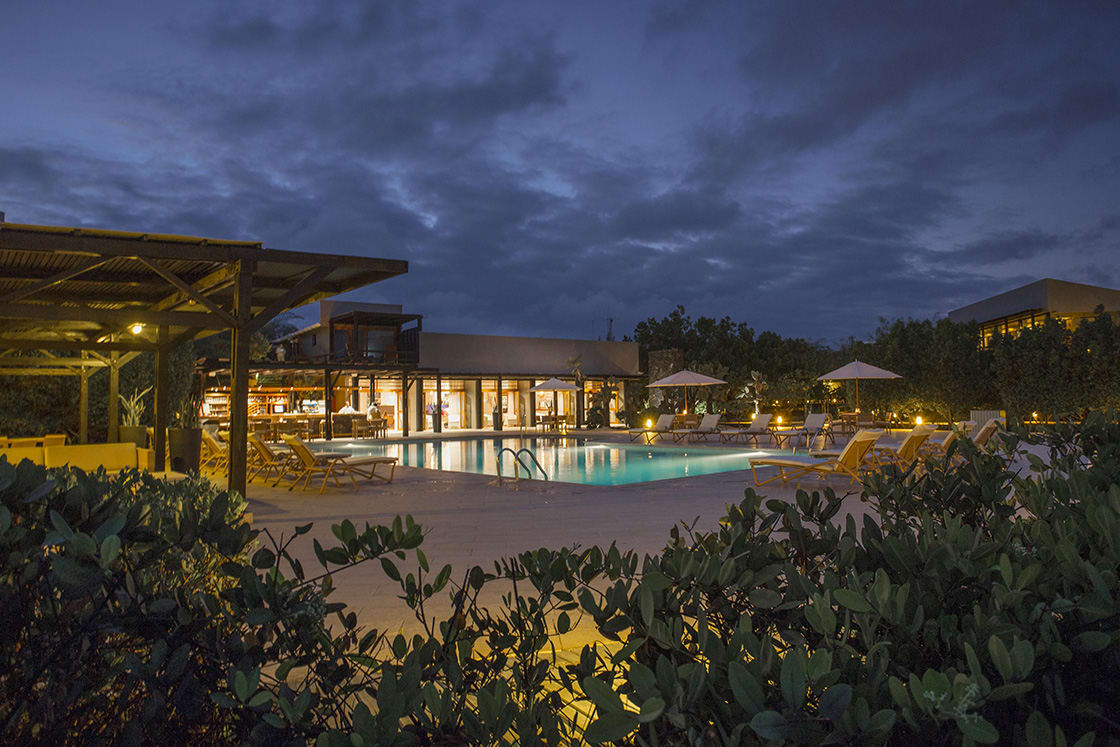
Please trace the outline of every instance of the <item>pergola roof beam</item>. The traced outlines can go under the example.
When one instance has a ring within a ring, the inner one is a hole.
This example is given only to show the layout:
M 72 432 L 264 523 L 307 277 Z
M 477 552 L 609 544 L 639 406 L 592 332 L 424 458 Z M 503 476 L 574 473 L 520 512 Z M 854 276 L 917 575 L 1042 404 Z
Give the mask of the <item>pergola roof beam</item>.
M 177 288 L 191 300 L 195 301 L 206 307 L 212 313 L 224 322 L 225 326 L 231 327 L 236 326 L 235 320 L 223 309 L 216 304 L 203 293 L 184 281 L 168 269 L 158 260 L 144 257 L 136 257 L 140 261 Z
M 297 305 L 307 297 L 314 294 L 319 283 L 330 273 L 332 268 L 325 266 L 320 266 L 315 268 L 294 286 L 254 316 L 249 324 L 250 333 L 258 330 L 287 308 Z
M 162 324 L 197 327 L 203 329 L 224 329 L 228 327 L 224 321 L 211 314 L 200 312 L 154 311 L 146 309 L 103 309 L 77 305 L 15 304 L 0 304 L 0 318 L 21 319 L 43 319 L 55 321 L 100 322 L 118 325 L 125 325 L 137 322 L 156 325 Z
M 0 366 L 11 367 L 73 366 L 99 368 L 109 364 L 105 361 L 95 358 L 56 357 L 52 356 L 35 357 L 27 356 L 18 357 L 6 356 L 0 356 Z
M 84 340 L 0 338 L 0 347 L 22 350 L 54 350 L 77 351 L 88 350 L 115 351 L 154 351 L 157 346 L 153 343 L 126 341 L 110 341 L 100 342 Z
M 42 291 L 74 278 L 94 268 L 105 264 L 108 260 L 104 258 L 95 257 L 81 264 L 63 271 L 41 280 L 37 281 L 34 285 L 14 291 L 0 298 L 0 304 L 14 303 Z

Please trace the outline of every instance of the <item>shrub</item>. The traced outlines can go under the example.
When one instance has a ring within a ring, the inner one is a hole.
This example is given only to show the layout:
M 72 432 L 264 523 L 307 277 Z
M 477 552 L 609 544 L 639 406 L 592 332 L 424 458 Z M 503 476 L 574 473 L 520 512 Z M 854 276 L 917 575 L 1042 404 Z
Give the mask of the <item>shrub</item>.
M 534 550 L 452 579 L 448 565 L 433 574 L 412 519 L 360 531 L 349 521 L 334 526 L 336 546 L 314 546 L 325 573 L 309 576 L 288 550 L 307 525 L 286 536 L 257 535 L 241 522 L 239 502 L 198 482 L 176 489 L 132 473 L 115 478 L 0 463 L 0 539 L 6 554 L 2 591 L 4 668 L 0 678 L 0 718 L 10 741 L 172 741 L 349 744 L 577 743 L 658 744 L 1087 744 L 1120 739 L 1113 705 L 1120 700 L 1120 426 L 1114 416 L 1093 415 L 1080 426 L 1004 434 L 990 452 L 962 442 L 959 451 L 905 471 L 889 468 L 863 485 L 861 494 L 879 513 L 836 522 L 845 498 L 830 491 L 797 493 L 795 502 L 768 501 L 750 489 L 712 530 L 681 524 L 655 557 L 599 547 Z M 380 562 L 425 631 L 409 638 L 362 629 L 353 613 L 328 601 L 334 574 L 371 559 Z M 573 657 L 557 655 L 557 638 L 579 625 L 596 639 Z M 433 617 L 430 601 L 450 590 L 451 614 Z M 502 583 L 502 603 L 484 607 L 479 594 Z M 1027 456 L 1028 472 L 1011 459 L 1028 444 L 1043 452 Z

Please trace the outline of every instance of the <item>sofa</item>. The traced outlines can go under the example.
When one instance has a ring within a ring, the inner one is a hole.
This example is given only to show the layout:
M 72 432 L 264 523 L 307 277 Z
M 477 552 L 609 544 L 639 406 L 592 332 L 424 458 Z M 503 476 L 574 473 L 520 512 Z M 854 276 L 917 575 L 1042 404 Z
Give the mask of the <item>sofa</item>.
M 134 443 L 113 443 L 109 444 L 92 444 L 53 446 L 19 447 L 0 449 L 0 457 L 6 457 L 9 463 L 17 464 L 24 459 L 28 459 L 34 463 L 48 467 L 72 466 L 87 471 L 93 471 L 100 467 L 105 467 L 106 471 L 113 472 L 129 468 L 136 468 L 154 471 L 154 450 L 137 447 Z

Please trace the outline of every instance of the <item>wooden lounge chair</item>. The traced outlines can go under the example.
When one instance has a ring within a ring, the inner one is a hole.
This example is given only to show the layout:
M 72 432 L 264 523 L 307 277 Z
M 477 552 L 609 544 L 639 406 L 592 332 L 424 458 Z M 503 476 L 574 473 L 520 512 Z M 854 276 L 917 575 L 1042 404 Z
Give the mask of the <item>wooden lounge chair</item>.
M 341 473 L 349 476 L 356 491 L 358 486 L 354 476 L 356 475 L 369 479 L 375 478 L 391 484 L 395 471 L 397 457 L 355 456 L 333 452 L 312 452 L 298 436 L 285 434 L 282 437 L 292 450 L 292 466 L 297 478 L 289 488 L 291 491 L 302 479 L 306 490 L 315 474 L 323 474 L 323 479 L 319 493 L 322 494 L 329 479 L 333 479 L 336 486 L 341 487 L 338 477 Z M 389 476 L 385 476 L 376 472 L 377 466 L 383 464 L 390 466 Z
M 652 428 L 632 428 L 628 430 L 630 441 L 634 441 L 644 436 L 647 444 L 652 443 L 655 438 L 664 437 L 665 434 L 671 431 L 674 414 L 661 414 Z
M 218 470 L 222 470 L 228 466 L 229 458 L 229 451 L 228 444 L 222 444 L 208 429 L 202 428 L 201 434 L 203 453 L 200 465 L 200 469 L 208 467 Z
M 772 438 L 770 424 L 773 414 L 759 413 L 746 429 L 725 428 L 720 430 L 721 441 L 726 442 L 741 438 L 745 444 L 749 438 L 757 447 L 759 438 L 763 436 Z
M 702 440 L 706 441 L 708 435 L 720 435 L 718 425 L 721 415 L 719 414 L 705 414 L 702 418 L 700 422 L 696 428 L 676 429 L 669 432 L 677 443 L 686 439 L 690 441 L 694 440 Z
M 272 487 L 278 485 L 286 476 L 295 475 L 292 466 L 292 453 L 288 450 L 277 452 L 256 434 L 248 434 L 248 443 L 252 450 L 249 462 L 251 470 L 247 481 L 251 481 L 263 473 L 263 478 L 267 482 L 275 471 L 276 479 Z
M 807 446 L 811 444 L 813 439 L 822 433 L 827 433 L 826 426 L 828 417 L 827 413 L 815 413 L 807 416 L 803 425 L 795 428 L 773 430 L 773 436 L 776 444 L 780 448 L 803 439 Z
M 812 456 L 778 456 L 750 458 L 750 465 L 756 486 L 762 486 L 779 479 L 785 482 L 810 474 L 823 478 L 835 475 L 847 477 L 854 484 L 859 478 L 860 471 L 867 468 L 872 448 L 882 433 L 882 430 L 860 430 L 852 437 L 837 457 L 825 459 L 816 458 Z M 765 480 L 759 480 L 758 467 L 777 467 L 777 474 Z

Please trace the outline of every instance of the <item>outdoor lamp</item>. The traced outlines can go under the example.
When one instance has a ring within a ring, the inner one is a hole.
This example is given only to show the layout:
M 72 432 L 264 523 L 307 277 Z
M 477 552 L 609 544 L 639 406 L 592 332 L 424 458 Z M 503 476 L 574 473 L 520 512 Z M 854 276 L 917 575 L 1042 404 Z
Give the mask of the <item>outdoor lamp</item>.
M 783 420 L 782 416 L 778 415 L 776 419 L 777 420 L 777 424 L 781 425 L 783 421 Z
M 143 325 L 137 321 L 130 326 L 130 330 L 133 335 L 139 335 L 143 329 Z
M 645 423 L 646 428 L 652 428 L 653 424 L 653 423 L 652 419 L 647 419 Z
M 922 425 L 923 423 L 923 419 L 921 415 L 915 417 L 915 424 L 918 425 Z

